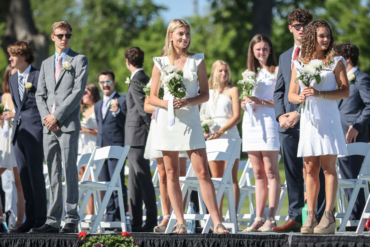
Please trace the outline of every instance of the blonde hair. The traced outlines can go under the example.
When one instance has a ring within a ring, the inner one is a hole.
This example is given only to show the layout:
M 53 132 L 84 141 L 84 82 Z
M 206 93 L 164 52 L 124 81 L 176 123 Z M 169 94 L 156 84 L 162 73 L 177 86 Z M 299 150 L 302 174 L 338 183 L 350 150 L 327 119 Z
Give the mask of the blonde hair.
M 169 24 L 167 29 L 166 36 L 165 45 L 164 49 L 165 51 L 163 56 L 168 56 L 171 64 L 173 64 L 174 60 L 174 52 L 173 43 L 171 42 L 170 33 L 173 33 L 176 29 L 184 26 L 190 30 L 190 26 L 185 20 L 181 19 L 173 19 Z M 190 39 L 188 46 L 185 48 L 184 55 L 188 57 L 193 55 L 195 54 L 191 53 L 188 51 L 191 43 L 191 41 Z
M 72 26 L 68 23 L 64 21 L 58 21 L 54 23 L 53 23 L 51 31 L 52 31 L 52 35 L 56 29 L 61 28 L 67 28 L 71 31 L 69 32 L 72 32 Z
M 227 85 L 225 86 L 231 87 L 233 86 L 231 76 L 231 71 L 229 66 L 228 63 L 222 60 L 216 60 L 213 64 L 211 70 L 211 74 L 208 81 L 209 87 L 209 89 L 213 89 L 214 90 L 213 95 L 214 107 L 216 107 L 216 91 L 219 84 L 218 79 L 218 75 L 217 73 L 221 65 L 226 65 L 226 67 L 228 72 Z

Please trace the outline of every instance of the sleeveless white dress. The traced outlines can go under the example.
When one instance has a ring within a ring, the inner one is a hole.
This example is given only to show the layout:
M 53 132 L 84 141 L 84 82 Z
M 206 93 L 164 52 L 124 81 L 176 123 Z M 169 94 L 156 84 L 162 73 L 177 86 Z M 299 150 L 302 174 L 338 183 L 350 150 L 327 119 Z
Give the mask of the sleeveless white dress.
M 278 132 L 278 124 L 276 121 L 274 108 L 261 105 L 262 106 L 253 106 L 253 127 L 247 111 L 244 112 L 242 128 L 243 136 L 243 145 L 242 152 L 255 151 L 280 151 L 280 146 Z M 273 96 L 276 82 L 275 74 L 269 72 L 265 69 L 258 71 L 257 78 L 258 85 L 252 94 L 262 100 L 273 100 Z
M 8 132 L 7 136 L 5 136 L 4 127 L 4 125 L 1 133 L 0 136 L 0 147 L 1 155 L 0 168 L 12 169 L 13 167 L 17 167 L 17 166 L 13 150 L 13 146 L 11 142 L 12 135 L 13 129 L 16 126 L 11 127 L 9 126 Z M 8 105 L 6 100 L 5 107 L 5 108 L 9 110 Z M 13 108 L 12 112 L 14 113 L 15 109 Z M 5 120 L 4 123 L 5 125 Z
M 175 110 L 175 122 L 170 131 L 167 127 L 167 109 L 160 108 L 156 117 L 157 124 L 155 133 L 154 131 L 152 137 L 153 138 L 158 141 L 152 149 L 163 151 L 178 151 L 182 152 L 190 150 L 205 148 L 205 142 L 203 134 L 203 130 L 200 121 L 200 116 L 198 106 L 187 106 L 177 110 Z M 192 56 L 193 57 L 188 57 L 183 69 L 184 75 L 184 84 L 186 88 L 186 98 L 192 98 L 198 95 L 198 83 L 199 85 L 197 74 L 198 66 L 204 57 L 204 55 L 199 53 Z M 154 60 L 160 60 L 162 65 L 170 65 L 169 57 L 155 57 Z M 164 100 L 168 99 L 170 95 L 167 87 L 164 87 Z
M 204 110 L 207 114 L 216 124 L 209 126 L 210 133 L 212 134 L 217 131 L 228 122 L 233 115 L 232 100 L 228 97 L 220 93 L 216 90 L 210 89 L 209 92 L 209 101 L 202 104 L 202 111 Z M 240 135 L 236 126 L 233 126 L 230 130 L 226 131 L 221 135 L 219 139 L 240 139 Z M 238 148 L 238 159 L 240 159 L 240 146 L 236 148 Z
M 306 100 L 306 106 L 304 111 L 301 111 L 300 130 L 300 134 L 298 150 L 298 157 L 304 157 L 326 155 L 347 155 L 346 141 L 343 134 L 337 102 L 336 100 L 331 100 L 320 97 L 308 97 Z M 314 84 L 312 87 L 319 91 L 331 91 L 336 90 L 337 82 L 333 71 L 340 60 L 346 65 L 345 60 L 340 56 L 334 56 L 334 63 L 327 69 L 330 71 L 321 71 L 320 75 L 321 79 L 320 84 Z M 300 68 L 301 66 L 298 61 L 294 61 L 295 68 Z M 305 86 L 299 81 L 301 90 L 303 90 Z M 314 114 L 316 108 L 319 114 Z M 297 70 L 297 77 L 301 75 Z M 317 109 L 315 106 L 316 103 Z
M 78 153 L 82 155 L 88 153 L 92 153 L 93 150 L 96 145 L 97 138 L 96 136 L 89 133 L 80 133 L 79 144 L 78 149 Z M 95 130 L 98 129 L 95 113 L 92 113 L 88 119 L 83 118 L 81 125 L 86 128 Z

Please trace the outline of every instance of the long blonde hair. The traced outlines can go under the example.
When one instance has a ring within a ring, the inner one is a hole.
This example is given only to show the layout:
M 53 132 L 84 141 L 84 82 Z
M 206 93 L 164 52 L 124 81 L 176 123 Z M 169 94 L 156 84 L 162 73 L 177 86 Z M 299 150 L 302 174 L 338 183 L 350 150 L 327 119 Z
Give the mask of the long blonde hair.
M 227 85 L 225 86 L 231 87 L 233 86 L 231 76 L 231 71 L 229 66 L 228 63 L 222 60 L 216 60 L 213 64 L 211 70 L 211 74 L 208 82 L 209 86 L 209 89 L 213 89 L 213 96 L 214 106 L 215 108 L 217 103 L 216 94 L 217 88 L 219 85 L 217 72 L 218 72 L 220 66 L 222 65 L 226 65 L 228 73 Z
M 174 19 L 169 23 L 166 34 L 165 46 L 164 48 L 165 52 L 163 56 L 168 56 L 169 60 L 172 65 L 175 59 L 174 56 L 174 52 L 173 43 L 171 42 L 170 33 L 172 33 L 178 28 L 183 26 L 189 29 L 190 32 L 190 26 L 185 20 L 181 19 Z M 191 43 L 191 41 L 190 39 L 188 46 L 185 48 L 184 55 L 188 57 L 193 55 L 195 54 L 191 53 L 188 51 Z

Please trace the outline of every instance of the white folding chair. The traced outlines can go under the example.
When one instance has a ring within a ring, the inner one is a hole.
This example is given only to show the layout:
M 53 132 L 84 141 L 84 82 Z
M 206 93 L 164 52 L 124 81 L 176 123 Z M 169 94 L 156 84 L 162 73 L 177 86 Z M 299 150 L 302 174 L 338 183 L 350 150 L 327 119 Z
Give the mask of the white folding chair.
M 94 223 L 88 223 L 91 227 L 91 233 L 97 233 L 98 225 L 103 232 L 104 228 L 121 227 L 123 232 L 127 230 L 125 222 L 126 222 L 120 174 L 127 156 L 130 146 L 126 145 L 125 147 L 115 146 L 110 146 L 101 148 L 97 147 L 94 150 L 88 163 L 88 165 L 79 186 L 80 196 L 86 193 L 79 209 L 79 214 L 81 221 L 88 219 L 94 220 Z M 107 222 L 103 221 L 103 215 L 113 191 L 117 191 L 121 218 L 121 222 Z M 106 159 L 118 159 L 116 167 L 110 181 L 98 181 L 98 177 Z M 84 211 L 87 205 L 89 199 L 92 194 L 94 195 L 94 202 L 97 215 L 89 216 L 88 218 L 84 215 Z M 104 199 L 100 201 L 100 191 L 105 191 Z M 87 180 L 91 174 L 91 181 Z
M 238 155 L 237 153 L 238 149 L 236 147 L 241 144 L 241 139 L 234 140 L 222 139 L 206 141 L 206 148 L 208 161 L 213 161 L 218 160 L 227 161 L 227 165 L 222 178 L 211 178 L 216 191 L 217 206 L 219 204 L 224 193 L 227 193 L 228 204 L 231 224 L 224 224 L 227 225 L 231 225 L 232 232 L 237 234 L 238 228 L 236 217 L 235 205 L 232 178 L 232 169 Z M 200 191 L 200 186 L 198 178 L 196 177 L 192 166 L 188 169 L 186 177 L 180 177 L 180 183 L 183 184 L 181 190 L 183 200 L 187 192 L 189 193 L 193 190 L 197 190 L 200 202 L 200 214 L 184 214 L 184 220 L 205 220 L 205 224 L 202 233 L 208 233 L 212 223 L 212 220 L 209 214 L 205 214 L 205 208 Z M 174 226 L 177 220 L 173 211 L 165 232 L 166 233 L 171 233 Z M 212 191 L 207 193 L 213 193 Z
M 338 179 L 338 191 L 340 191 L 337 195 L 339 213 L 336 214 L 336 218 L 341 219 L 341 223 L 338 232 L 346 231 L 346 226 L 358 226 L 357 231 L 359 232 L 363 230 L 365 223 L 365 221 L 361 219 L 360 225 L 358 220 L 349 221 L 349 218 L 352 212 L 354 205 L 359 193 L 360 189 L 364 190 L 365 199 L 368 200 L 369 194 L 368 181 L 370 181 L 370 144 L 366 143 L 352 143 L 347 145 L 348 156 L 355 155 L 360 155 L 365 157 L 360 170 L 359 175 L 357 179 Z M 344 193 L 344 189 L 353 189 L 350 199 L 346 209 L 345 206 Z M 364 212 L 366 216 L 367 213 L 365 209 Z M 368 203 L 366 203 L 366 207 Z

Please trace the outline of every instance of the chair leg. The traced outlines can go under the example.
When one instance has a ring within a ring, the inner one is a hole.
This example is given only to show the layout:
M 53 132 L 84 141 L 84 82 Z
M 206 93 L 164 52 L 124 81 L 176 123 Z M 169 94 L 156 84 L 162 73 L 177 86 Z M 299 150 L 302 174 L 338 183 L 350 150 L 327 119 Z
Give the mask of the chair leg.
M 341 223 L 338 231 L 343 232 L 344 232 L 348 221 L 353 209 L 355 202 L 355 201 L 358 196 L 362 181 L 357 180 L 355 188 L 354 188 L 349 201 L 348 205 Z
M 359 224 L 356 231 L 356 234 L 360 234 L 362 233 L 365 226 L 365 225 L 370 213 L 370 197 L 367 197 L 367 200 L 363 211 L 361 217 Z
M 232 222 L 234 226 L 233 232 L 235 235 L 238 231 L 238 223 L 235 208 L 235 202 L 234 193 L 232 185 L 228 187 L 227 192 L 228 190 L 228 196 L 227 194 L 228 200 L 228 207 L 230 214 L 230 222 Z
M 123 232 L 126 232 L 127 230 L 125 212 L 124 207 L 123 196 L 121 186 L 118 187 L 120 188 L 118 192 L 119 205 L 121 220 L 121 227 Z M 121 183 L 121 181 L 118 182 Z
M 103 199 L 102 203 L 100 205 L 99 209 L 97 213 L 96 219 L 93 224 L 91 229 L 90 233 L 96 233 L 97 231 L 98 226 L 102 220 L 104 212 L 106 208 L 113 191 L 113 188 L 109 188 L 106 192 Z

